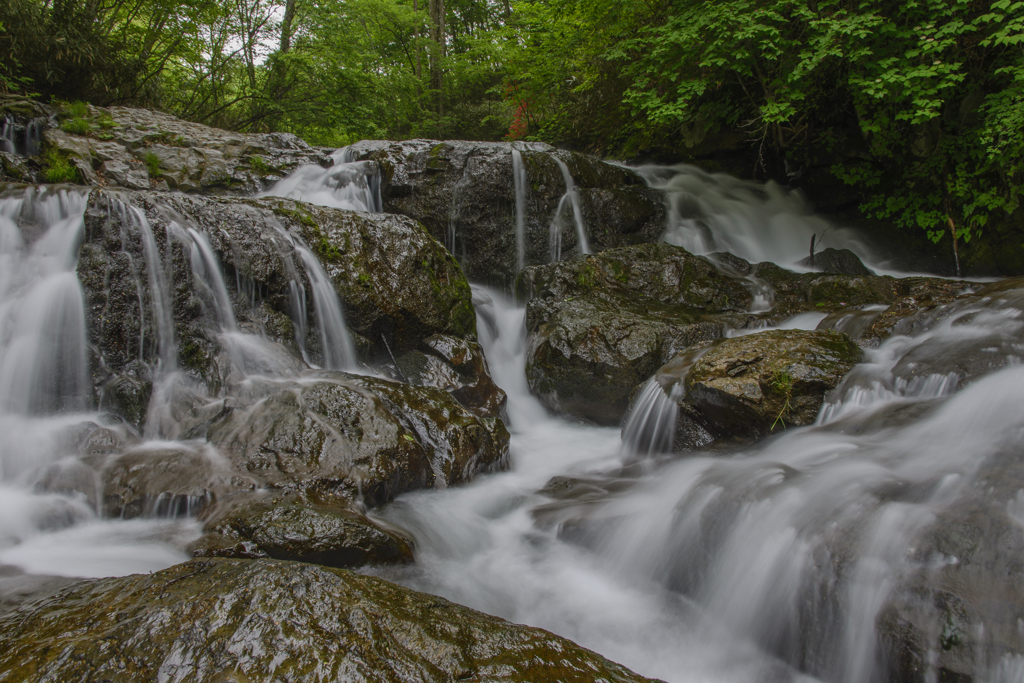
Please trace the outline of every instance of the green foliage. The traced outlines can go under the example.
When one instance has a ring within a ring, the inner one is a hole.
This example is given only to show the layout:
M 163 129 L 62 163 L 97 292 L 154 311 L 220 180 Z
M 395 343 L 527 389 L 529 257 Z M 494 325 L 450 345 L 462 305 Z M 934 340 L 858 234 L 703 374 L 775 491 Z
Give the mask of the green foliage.
M 160 176 L 160 161 L 156 154 L 148 151 L 145 155 L 143 160 L 146 166 L 149 177 L 156 178 Z
M 985 226 L 1017 210 L 1024 185 L 1021 164 L 1024 136 L 1024 2 L 956 0 L 865 0 L 854 3 L 843 0 L 656 0 L 641 4 L 620 0 L 543 0 L 516 4 L 515 38 L 526 48 L 511 62 L 516 101 L 529 102 L 531 136 L 597 151 L 628 154 L 651 148 L 676 156 L 718 150 L 743 142 L 764 174 L 769 160 L 797 169 L 837 158 L 833 173 L 859 191 L 862 212 L 942 239 L 952 219 L 958 239 L 975 239 Z
M 60 128 L 66 132 L 77 135 L 88 135 L 92 129 L 92 127 L 88 120 L 81 118 L 73 118 L 65 121 L 61 123 Z
M 266 176 L 271 174 L 273 170 L 266 162 L 262 156 L 254 155 L 249 158 L 249 164 L 254 173 L 260 176 Z
M 43 170 L 42 172 L 44 180 L 49 183 L 74 183 L 79 182 L 79 174 L 78 170 L 72 162 L 55 148 L 50 148 L 45 153 L 43 157 Z

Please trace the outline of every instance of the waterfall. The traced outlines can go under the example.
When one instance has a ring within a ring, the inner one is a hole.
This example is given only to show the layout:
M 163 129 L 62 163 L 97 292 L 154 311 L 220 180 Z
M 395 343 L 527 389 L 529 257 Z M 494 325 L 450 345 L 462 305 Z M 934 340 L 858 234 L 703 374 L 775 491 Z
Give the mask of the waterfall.
M 236 332 L 238 328 L 231 301 L 221 271 L 219 262 L 210 245 L 206 235 L 189 226 L 184 233 L 188 235 L 191 246 L 191 256 L 190 261 L 195 283 L 212 303 L 222 332 Z
M 37 156 L 40 152 L 43 126 L 45 119 L 38 118 L 30 120 L 25 126 L 20 126 L 8 115 L 0 125 L 0 151 L 25 156 Z
M 526 244 L 525 209 L 527 178 L 521 152 L 513 147 L 512 152 L 514 185 L 515 189 L 515 210 L 516 244 L 517 253 L 516 272 L 520 272 L 526 266 Z
M 790 430 L 764 442 L 732 448 L 731 455 L 697 451 L 685 457 L 635 461 L 636 456 L 668 451 L 674 401 L 655 379 L 642 388 L 621 440 L 615 430 L 587 427 L 545 416 L 524 386 L 523 312 L 489 289 L 473 287 L 480 339 L 496 382 L 508 391 L 513 470 L 458 489 L 404 496 L 384 511 L 387 519 L 412 533 L 417 545 L 417 568 L 387 573 L 391 579 L 503 617 L 552 630 L 648 676 L 679 682 L 704 679 L 739 682 L 817 680 L 864 683 L 886 679 L 876 666 L 883 645 L 876 625 L 903 577 L 921 567 L 908 550 L 945 508 L 974 485 L 979 468 L 1017 442 L 1024 420 L 1016 407 L 1024 398 L 1024 367 L 1013 366 L 983 377 L 957 394 L 955 378 L 935 376 L 916 382 L 914 392 L 891 377 L 893 368 L 917 347 L 960 349 L 968 342 L 995 350 L 998 339 L 1017 340 L 1024 325 L 1015 305 L 996 301 L 959 310 L 917 337 L 894 337 L 869 354 L 823 408 L 821 425 Z M 995 660 L 979 662 L 978 680 L 1001 681 L 1020 670 L 1018 661 L 994 651 Z M 779 325 L 784 328 L 813 328 L 824 315 L 812 312 Z M 689 357 L 671 375 L 683 378 Z M 840 555 L 846 568 L 841 576 L 835 571 Z M 871 401 L 864 391 L 878 387 Z M 921 410 L 898 412 L 910 404 Z
M 4 267 L 0 292 L 0 411 L 37 416 L 56 411 L 82 410 L 90 403 L 83 294 L 74 271 L 83 230 L 86 195 L 65 191 L 53 192 L 43 191 L 37 196 L 28 192 L 24 198 L 7 197 L 0 200 L 0 262 Z M 44 234 L 26 250 L 15 222 L 25 213 L 44 227 Z
M 0 151 L 12 154 L 16 153 L 14 130 L 14 123 L 6 116 L 0 128 Z
M 550 228 L 552 260 L 556 261 L 560 260 L 561 250 L 560 227 L 558 223 L 567 202 L 572 206 L 576 234 L 578 251 L 582 254 L 591 254 L 581 210 L 579 203 L 579 196 L 573 179 L 567 165 L 557 156 L 552 154 L 551 157 L 559 167 L 567 190 L 560 201 Z
M 161 372 L 172 372 L 177 366 L 177 356 L 174 335 L 174 326 L 168 273 L 162 261 L 155 239 L 152 227 L 145 213 L 140 209 L 115 199 L 115 205 L 120 211 L 124 226 L 132 226 L 138 230 L 142 244 L 150 294 L 150 302 L 156 324 L 158 357 Z M 145 321 L 146 307 L 144 301 L 140 301 L 140 353 L 144 346 L 146 327 Z M 127 235 L 122 235 L 123 241 Z
M 460 219 L 465 197 L 471 186 L 472 182 L 471 171 L 472 157 L 470 153 L 466 159 L 462 175 L 453 188 L 451 203 L 449 211 L 448 232 L 445 245 L 451 254 L 457 258 L 456 244 L 457 226 Z
M 667 393 L 656 378 L 652 377 L 643 385 L 623 428 L 622 436 L 623 448 L 627 453 L 642 457 L 671 452 L 674 440 L 676 422 L 678 415 L 678 403 L 682 388 L 680 384 L 673 385 Z
M 763 184 L 743 180 L 724 174 L 711 174 L 689 165 L 643 166 L 635 168 L 651 186 L 665 194 L 668 215 L 664 241 L 699 255 L 726 251 L 754 263 L 768 261 L 805 271 L 796 264 L 809 255 L 812 234 L 817 236 L 820 246 L 854 250 L 869 265 L 874 261 L 871 251 L 853 231 L 835 226 L 813 213 L 800 193 L 790 191 L 774 182 Z
M 332 282 L 316 257 L 307 246 L 297 241 L 295 247 L 306 268 L 312 289 L 318 329 L 320 334 L 326 370 L 353 370 L 356 366 L 354 349 L 347 329 L 340 300 Z
M 332 154 L 332 165 L 326 168 L 313 164 L 303 165 L 284 178 L 276 182 L 271 188 L 257 196 L 272 196 L 283 197 L 328 207 L 378 213 L 383 211 L 381 188 L 380 167 L 375 161 L 354 161 L 350 148 L 345 147 Z

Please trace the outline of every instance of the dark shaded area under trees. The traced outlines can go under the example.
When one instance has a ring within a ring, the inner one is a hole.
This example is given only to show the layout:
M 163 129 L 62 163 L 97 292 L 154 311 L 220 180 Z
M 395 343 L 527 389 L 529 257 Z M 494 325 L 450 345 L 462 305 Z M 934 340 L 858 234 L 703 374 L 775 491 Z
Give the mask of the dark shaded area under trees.
M 864 0 L 521 0 L 207 0 L 188 4 L 163 0 L 9 0 L 0 10 L 1 90 L 55 100 L 154 107 L 196 121 L 239 131 L 291 131 L 316 144 L 340 146 L 362 138 L 537 139 L 579 150 L 630 159 L 691 160 L 709 168 L 803 187 L 825 209 L 856 210 L 863 220 L 877 220 L 936 242 L 998 243 L 998 248 L 1024 252 L 1020 199 L 1024 189 L 1024 3 L 1007 0 Z

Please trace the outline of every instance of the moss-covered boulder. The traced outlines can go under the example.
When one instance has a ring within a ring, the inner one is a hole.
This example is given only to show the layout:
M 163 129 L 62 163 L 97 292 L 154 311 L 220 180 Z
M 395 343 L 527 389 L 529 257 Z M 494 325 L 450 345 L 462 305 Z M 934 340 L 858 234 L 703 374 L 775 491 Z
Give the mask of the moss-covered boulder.
M 821 406 L 826 392 L 834 388 L 848 371 L 861 360 L 862 351 L 847 335 L 833 331 L 772 330 L 726 340 L 708 351 L 690 369 L 685 378 L 686 401 L 693 405 L 715 434 L 722 436 L 763 436 L 784 425 L 805 425 L 813 423 Z
M 656 244 L 612 249 L 595 256 L 579 257 L 559 263 L 525 269 L 519 280 L 519 294 L 532 295 L 527 306 L 527 327 L 531 336 L 526 371 L 531 390 L 552 410 L 599 424 L 618 425 L 626 412 L 632 392 L 680 349 L 723 336 L 753 299 L 741 280 L 722 275 L 712 262 L 670 245 Z
M 509 434 L 497 418 L 481 418 L 468 411 L 443 390 L 339 373 L 321 373 L 298 380 L 251 382 L 249 393 L 225 398 L 197 413 L 186 436 L 206 438 L 228 458 L 236 470 L 270 487 L 330 495 L 346 501 L 361 501 L 370 506 L 383 504 L 399 493 L 427 487 L 441 488 L 468 481 L 479 472 L 506 467 Z
M 580 253 L 571 204 L 560 204 L 567 187 L 559 163 L 564 163 L 576 186 L 579 207 L 590 248 L 595 251 L 623 245 L 656 241 L 664 230 L 665 216 L 662 198 L 633 171 L 578 153 L 559 150 L 542 143 L 500 143 L 449 141 L 412 140 L 400 142 L 361 141 L 349 148 L 357 158 L 377 161 L 381 168 L 384 211 L 416 218 L 457 257 L 472 281 L 501 286 L 511 285 L 517 271 L 516 202 L 512 149 L 520 151 L 524 172 L 524 243 L 526 264 L 548 263 L 553 260 L 553 244 L 562 255 Z
M 118 193 L 93 191 L 86 212 L 86 228 L 77 271 L 85 293 L 96 402 L 141 428 L 151 390 L 150 368 L 160 360 L 175 363 L 216 393 L 231 381 L 237 360 L 226 347 L 208 285 L 195 281 L 189 229 L 204 234 L 219 265 L 240 331 L 258 334 L 276 347 L 263 349 L 255 365 L 266 364 L 268 353 L 276 354 L 278 369 L 294 373 L 307 366 L 300 358 L 324 365 L 311 281 L 301 251 L 305 244 L 321 260 L 339 295 L 363 362 L 380 363 L 422 346 L 432 335 L 445 335 L 469 344 L 475 342 L 475 320 L 468 283 L 454 259 L 415 222 L 401 217 L 308 206 L 286 199 L 239 200 L 170 193 Z M 458 388 L 492 385 L 484 363 L 472 362 L 456 366 L 441 353 L 432 354 L 464 380 Z M 489 411 L 486 400 L 471 390 L 460 393 L 472 407 Z M 169 329 L 175 348 L 171 359 L 160 346 Z M 163 275 L 154 279 L 149 263 L 153 260 Z M 152 252 L 147 253 L 147 238 L 151 237 Z M 269 368 L 252 368 L 265 374 Z
M 160 680 L 168 683 L 266 681 L 311 683 L 414 680 L 419 681 L 545 681 L 622 683 L 647 680 L 564 639 L 538 629 L 515 625 L 436 598 L 344 570 L 269 560 L 198 559 L 154 574 L 78 582 L 51 597 L 0 616 L 0 681 L 51 683 L 82 680 L 122 683 Z
M 190 546 L 194 557 L 276 558 L 334 567 L 342 567 L 411 562 L 413 558 L 411 541 L 394 529 L 384 527 L 349 507 L 334 502 L 312 499 L 300 495 L 265 492 L 258 492 L 223 502 L 205 518 L 204 535 Z

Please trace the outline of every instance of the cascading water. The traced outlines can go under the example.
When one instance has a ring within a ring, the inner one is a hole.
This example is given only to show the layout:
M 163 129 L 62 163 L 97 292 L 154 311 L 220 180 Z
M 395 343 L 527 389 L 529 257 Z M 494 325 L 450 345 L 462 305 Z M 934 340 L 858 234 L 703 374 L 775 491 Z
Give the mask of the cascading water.
M 834 227 L 811 211 L 800 196 L 773 182 L 762 184 L 741 180 L 725 174 L 710 174 L 691 165 L 643 166 L 634 169 L 644 177 L 650 186 L 662 191 L 666 198 L 669 220 L 663 240 L 699 255 L 717 252 L 728 252 L 754 263 L 769 261 L 799 270 L 798 262 L 808 257 L 813 234 L 823 246 L 852 250 L 870 265 L 873 260 L 869 249 L 852 230 Z
M 5 117 L 0 127 L 0 151 L 25 156 L 35 156 L 40 153 L 43 125 L 45 119 L 32 119 L 26 124 L 22 126 L 9 117 Z
M 631 465 L 636 454 L 653 455 L 669 443 L 654 431 L 626 433 L 622 451 L 617 432 L 547 418 L 525 388 L 522 314 L 494 291 L 474 288 L 481 339 L 496 380 L 508 390 L 513 471 L 440 493 L 406 495 L 384 510 L 385 518 L 414 534 L 418 564 L 383 576 L 512 620 L 540 626 L 570 638 L 644 674 L 672 681 L 820 680 L 865 683 L 887 679 L 880 663 L 879 617 L 904 579 L 928 564 L 911 552 L 921 533 L 966 493 L 989 461 L 1015 443 L 1024 427 L 1017 405 L 1024 399 L 1024 369 L 1013 364 L 1024 304 L 1009 296 L 936 314 L 936 322 L 916 337 L 894 337 L 868 356 L 824 408 L 818 426 L 793 430 L 727 457 L 693 453 L 682 459 L 661 459 Z M 1003 349 L 1000 362 L 961 393 L 951 393 L 957 382 L 938 376 L 921 378 L 912 391 L 894 375 L 915 350 L 965 352 L 965 348 Z M 1019 657 L 996 650 L 977 661 L 977 681 L 1020 681 Z M 642 391 L 633 413 L 667 417 L 664 391 L 653 380 Z M 783 326 L 813 328 L 824 315 L 815 315 Z M 934 647 L 940 647 L 942 615 L 937 613 Z M 994 648 L 983 629 L 974 635 Z
M 579 201 L 579 196 L 567 164 L 555 155 L 550 156 L 559 167 L 567 190 L 560 201 L 550 227 L 550 237 L 551 261 L 557 261 L 561 260 L 561 217 L 567 204 L 571 205 L 576 233 L 578 254 L 591 254 Z
M 354 161 L 348 148 L 341 148 L 332 155 L 332 165 L 326 168 L 313 164 L 302 166 L 258 196 L 275 196 L 289 198 L 328 207 L 380 213 L 383 209 L 379 165 L 372 161 Z
M 517 260 L 516 265 L 516 272 L 522 271 L 526 264 L 526 229 L 525 224 L 527 175 L 521 152 L 513 146 L 512 152 L 513 174 L 515 193 L 515 217 Z
M 48 471 L 89 469 L 78 460 L 73 437 L 84 429 L 108 430 L 113 437 L 124 427 L 105 423 L 101 415 L 85 412 L 91 407 L 83 295 L 75 271 L 86 203 L 85 192 L 30 190 L 0 199 L 0 434 L 0 544 L 0 564 L 16 566 L 31 573 L 83 576 L 105 576 L 155 570 L 186 558 L 180 548 L 195 531 L 193 524 L 152 520 L 115 521 L 102 519 L 97 506 L 99 497 L 48 489 L 43 485 Z

